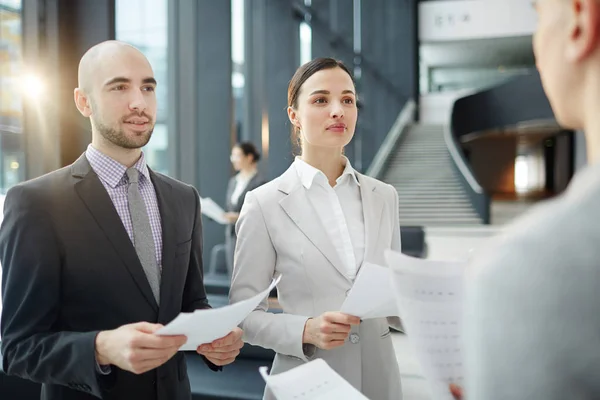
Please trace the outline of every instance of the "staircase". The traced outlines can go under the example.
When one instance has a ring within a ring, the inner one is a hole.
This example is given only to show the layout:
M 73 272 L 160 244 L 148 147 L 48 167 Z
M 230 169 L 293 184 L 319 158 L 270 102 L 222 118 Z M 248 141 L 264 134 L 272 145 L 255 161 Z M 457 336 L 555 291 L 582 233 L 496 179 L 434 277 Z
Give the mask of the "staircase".
M 382 180 L 392 185 L 397 189 L 399 196 L 399 211 L 400 223 L 405 226 L 418 225 L 427 227 L 444 226 L 467 226 L 482 225 L 482 221 L 473 207 L 467 194 L 463 189 L 453 165 L 444 140 L 444 127 L 440 125 L 424 125 L 414 124 L 408 128 L 392 153 L 386 164 L 382 175 Z

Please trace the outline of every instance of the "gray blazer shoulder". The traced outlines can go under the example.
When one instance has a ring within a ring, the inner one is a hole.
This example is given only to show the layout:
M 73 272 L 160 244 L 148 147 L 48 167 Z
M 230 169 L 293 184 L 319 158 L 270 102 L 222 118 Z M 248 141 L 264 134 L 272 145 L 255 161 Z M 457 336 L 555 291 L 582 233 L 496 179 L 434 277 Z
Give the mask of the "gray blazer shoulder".
M 600 257 L 600 228 L 597 222 L 600 217 L 600 180 L 583 178 L 559 198 L 544 203 L 514 224 L 475 256 L 469 270 L 465 328 L 467 393 L 470 397 L 493 400 L 506 399 L 540 398 L 551 400 L 570 398 L 577 392 L 584 398 L 600 398 L 600 337 L 597 333 L 600 328 L 600 273 L 597 268 Z

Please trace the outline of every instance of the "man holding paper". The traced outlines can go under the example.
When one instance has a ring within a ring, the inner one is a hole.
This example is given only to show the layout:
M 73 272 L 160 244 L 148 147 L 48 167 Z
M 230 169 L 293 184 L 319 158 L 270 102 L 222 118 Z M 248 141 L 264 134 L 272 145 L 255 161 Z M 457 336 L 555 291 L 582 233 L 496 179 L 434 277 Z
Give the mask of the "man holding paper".
M 150 140 L 156 116 L 155 81 L 150 63 L 137 49 L 123 43 L 111 41 L 96 45 L 84 55 L 79 65 L 79 87 L 75 91 L 75 102 L 81 114 L 92 119 L 92 142 L 83 155 L 73 164 L 34 180 L 13 187 L 7 194 L 0 237 L 0 257 L 3 269 L 2 291 L 3 305 L 1 326 L 3 369 L 6 373 L 42 383 L 42 398 L 49 400 L 90 400 L 96 398 L 112 400 L 189 400 L 191 395 L 184 354 L 176 352 L 187 341 L 185 336 L 160 336 L 153 334 L 180 313 L 209 308 L 203 284 L 201 218 L 198 192 L 192 187 L 152 171 L 147 165 L 141 149 Z M 216 370 L 234 360 L 242 345 L 240 329 L 236 328 L 230 334 L 198 349 L 211 369 Z

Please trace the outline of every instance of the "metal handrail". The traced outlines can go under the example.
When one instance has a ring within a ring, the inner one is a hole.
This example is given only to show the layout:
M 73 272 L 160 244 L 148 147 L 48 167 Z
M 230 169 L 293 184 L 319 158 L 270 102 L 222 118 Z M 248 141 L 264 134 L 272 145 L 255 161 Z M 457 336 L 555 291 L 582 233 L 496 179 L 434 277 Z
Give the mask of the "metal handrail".
M 457 149 L 457 144 L 454 138 L 449 125 L 444 126 L 444 138 L 447 147 L 451 156 L 460 172 L 471 187 L 473 191 L 479 194 L 483 194 L 484 192 L 483 188 L 479 184 L 475 178 L 473 174 L 471 169 L 466 164 L 463 157 L 459 153 Z
M 378 178 L 382 172 L 385 165 L 389 157 L 396 147 L 396 145 L 401 138 L 407 127 L 413 123 L 414 121 L 416 109 L 416 103 L 413 99 L 409 99 L 404 106 L 377 152 L 366 173 L 367 176 Z

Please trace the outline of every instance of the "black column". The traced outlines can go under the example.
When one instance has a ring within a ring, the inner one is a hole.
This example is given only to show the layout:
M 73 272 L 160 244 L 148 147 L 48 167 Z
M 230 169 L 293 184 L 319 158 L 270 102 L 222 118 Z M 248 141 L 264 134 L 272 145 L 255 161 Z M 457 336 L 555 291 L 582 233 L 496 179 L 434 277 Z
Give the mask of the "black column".
M 168 33 L 169 119 L 171 172 L 174 176 L 195 186 L 202 197 L 209 197 L 219 204 L 224 204 L 227 184 L 231 174 L 229 155 L 233 140 L 232 122 L 233 118 L 231 77 L 232 73 L 231 48 L 231 1 L 193 0 L 170 0 L 169 5 Z M 203 224 L 204 261 L 207 266 L 212 248 L 224 241 L 223 227 L 205 218 Z
M 419 75 L 418 58 L 417 4 L 415 1 L 381 0 L 372 2 L 361 0 L 362 78 L 361 84 L 364 109 L 361 113 L 364 125 L 362 136 L 362 157 L 363 167 L 367 169 L 406 101 L 412 98 L 418 100 Z
M 290 138 L 290 125 L 287 115 L 287 89 L 289 81 L 299 65 L 299 21 L 294 12 L 291 2 L 278 0 L 246 0 L 245 13 L 245 79 L 246 85 L 244 93 L 244 138 L 251 140 L 262 149 L 264 158 L 260 165 L 261 171 L 267 179 L 275 178 L 286 170 L 293 160 L 292 149 Z

